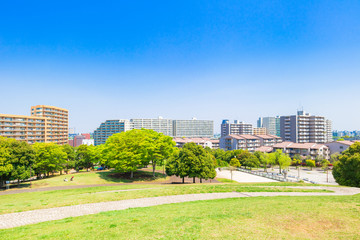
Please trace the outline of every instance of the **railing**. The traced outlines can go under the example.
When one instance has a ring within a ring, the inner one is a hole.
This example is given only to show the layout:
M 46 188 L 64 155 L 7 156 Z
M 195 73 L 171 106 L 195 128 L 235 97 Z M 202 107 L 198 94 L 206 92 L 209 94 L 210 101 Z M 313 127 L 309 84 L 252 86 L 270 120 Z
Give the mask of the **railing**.
M 278 181 L 285 182 L 298 182 L 302 180 L 302 181 L 307 182 L 314 184 L 319 184 L 306 178 L 300 178 L 295 176 L 289 175 L 288 174 L 286 179 L 283 174 L 276 173 L 272 173 L 253 171 L 248 169 L 240 168 L 236 168 L 236 171 L 239 171 L 254 175 L 255 175 L 271 179 Z M 293 178 L 297 180 L 295 180 L 289 179 L 289 178 Z M 230 169 L 228 168 L 222 168 L 228 170 Z

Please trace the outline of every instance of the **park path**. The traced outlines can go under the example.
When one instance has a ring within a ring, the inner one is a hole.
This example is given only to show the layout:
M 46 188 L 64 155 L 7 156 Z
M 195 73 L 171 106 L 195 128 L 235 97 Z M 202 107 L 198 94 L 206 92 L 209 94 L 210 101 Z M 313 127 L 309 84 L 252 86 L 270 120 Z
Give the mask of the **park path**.
M 194 201 L 244 197 L 271 196 L 326 196 L 347 195 L 360 194 L 360 188 L 323 187 L 299 187 L 306 189 L 325 189 L 333 191 L 335 193 L 307 192 L 250 192 L 242 193 L 238 192 L 216 193 L 189 194 L 183 195 L 177 195 L 156 197 L 135 199 L 97 203 L 85 204 L 53 208 L 35 210 L 23 212 L 6 214 L 0 215 L 0 229 L 12 228 L 15 227 L 49 221 L 92 214 L 109 211 L 120 210 L 139 207 L 147 207 L 166 204 L 178 203 Z

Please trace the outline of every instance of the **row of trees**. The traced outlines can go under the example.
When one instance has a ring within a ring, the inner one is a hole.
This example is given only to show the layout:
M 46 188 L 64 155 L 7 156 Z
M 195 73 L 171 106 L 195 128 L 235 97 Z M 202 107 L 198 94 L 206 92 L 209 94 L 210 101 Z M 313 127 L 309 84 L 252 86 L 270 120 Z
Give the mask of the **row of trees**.
M 55 172 L 66 173 L 71 169 L 91 168 L 95 164 L 99 162 L 101 157 L 101 151 L 100 147 L 82 145 L 77 148 L 67 145 L 60 146 L 54 143 L 36 143 L 32 145 L 9 138 L 0 137 L 0 187 L 4 184 L 5 181 L 17 180 L 19 183 L 21 180 L 25 180 L 35 175 L 39 178 L 45 177 Z

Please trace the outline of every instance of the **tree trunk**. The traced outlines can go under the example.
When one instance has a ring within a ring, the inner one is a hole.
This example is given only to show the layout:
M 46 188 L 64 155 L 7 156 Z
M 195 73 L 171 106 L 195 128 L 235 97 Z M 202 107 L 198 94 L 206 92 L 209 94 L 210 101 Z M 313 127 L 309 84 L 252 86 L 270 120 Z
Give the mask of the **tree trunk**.
M 195 183 L 195 177 L 193 177 L 193 183 Z
M 200 178 L 200 183 L 202 183 L 202 178 Z
M 63 175 L 63 173 L 61 169 L 60 171 L 60 175 Z
M 153 176 L 155 179 L 155 172 L 156 164 L 151 165 L 153 166 Z
M 131 175 L 130 178 L 133 178 L 133 171 L 131 171 Z
M 182 177 L 182 182 L 184 185 L 184 177 Z
M 17 181 L 17 185 L 18 187 L 20 183 L 20 179 L 18 179 Z
M 281 175 L 281 166 L 279 164 L 279 172 Z

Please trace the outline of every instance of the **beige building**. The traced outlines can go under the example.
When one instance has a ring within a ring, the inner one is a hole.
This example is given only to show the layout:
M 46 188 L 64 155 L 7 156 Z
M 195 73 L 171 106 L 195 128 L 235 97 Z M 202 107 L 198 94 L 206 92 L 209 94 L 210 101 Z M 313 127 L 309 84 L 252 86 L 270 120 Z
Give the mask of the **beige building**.
M 220 148 L 226 150 L 235 150 L 239 149 L 246 150 L 253 152 L 257 150 L 259 148 L 263 146 L 270 147 L 278 143 L 279 143 L 283 142 L 281 138 L 273 135 L 240 135 L 233 134 L 223 137 L 220 138 Z
M 212 149 L 219 149 L 219 140 L 217 139 L 212 139 L 203 137 L 195 138 L 179 137 L 175 137 L 174 136 L 173 141 L 176 142 L 176 147 L 181 148 L 187 143 L 192 142 L 205 148 L 206 147 L 208 147 Z
M 268 134 L 267 131 L 267 129 L 263 127 L 259 127 L 257 128 L 253 128 L 253 135 L 264 135 Z
M 41 105 L 31 107 L 31 116 L 3 114 L 0 114 L 0 136 L 12 138 L 21 141 L 25 141 L 31 144 L 38 142 L 54 142 L 62 145 L 67 143 L 68 139 L 68 110 L 56 107 Z
M 294 157 L 297 154 L 304 157 L 310 156 L 312 160 L 318 157 L 322 157 L 326 159 L 330 159 L 330 152 L 329 148 L 325 145 L 324 144 L 310 143 L 299 143 L 287 142 L 283 142 L 273 146 L 273 151 L 275 151 L 279 149 L 283 151 L 284 153 L 289 154 L 290 157 Z

